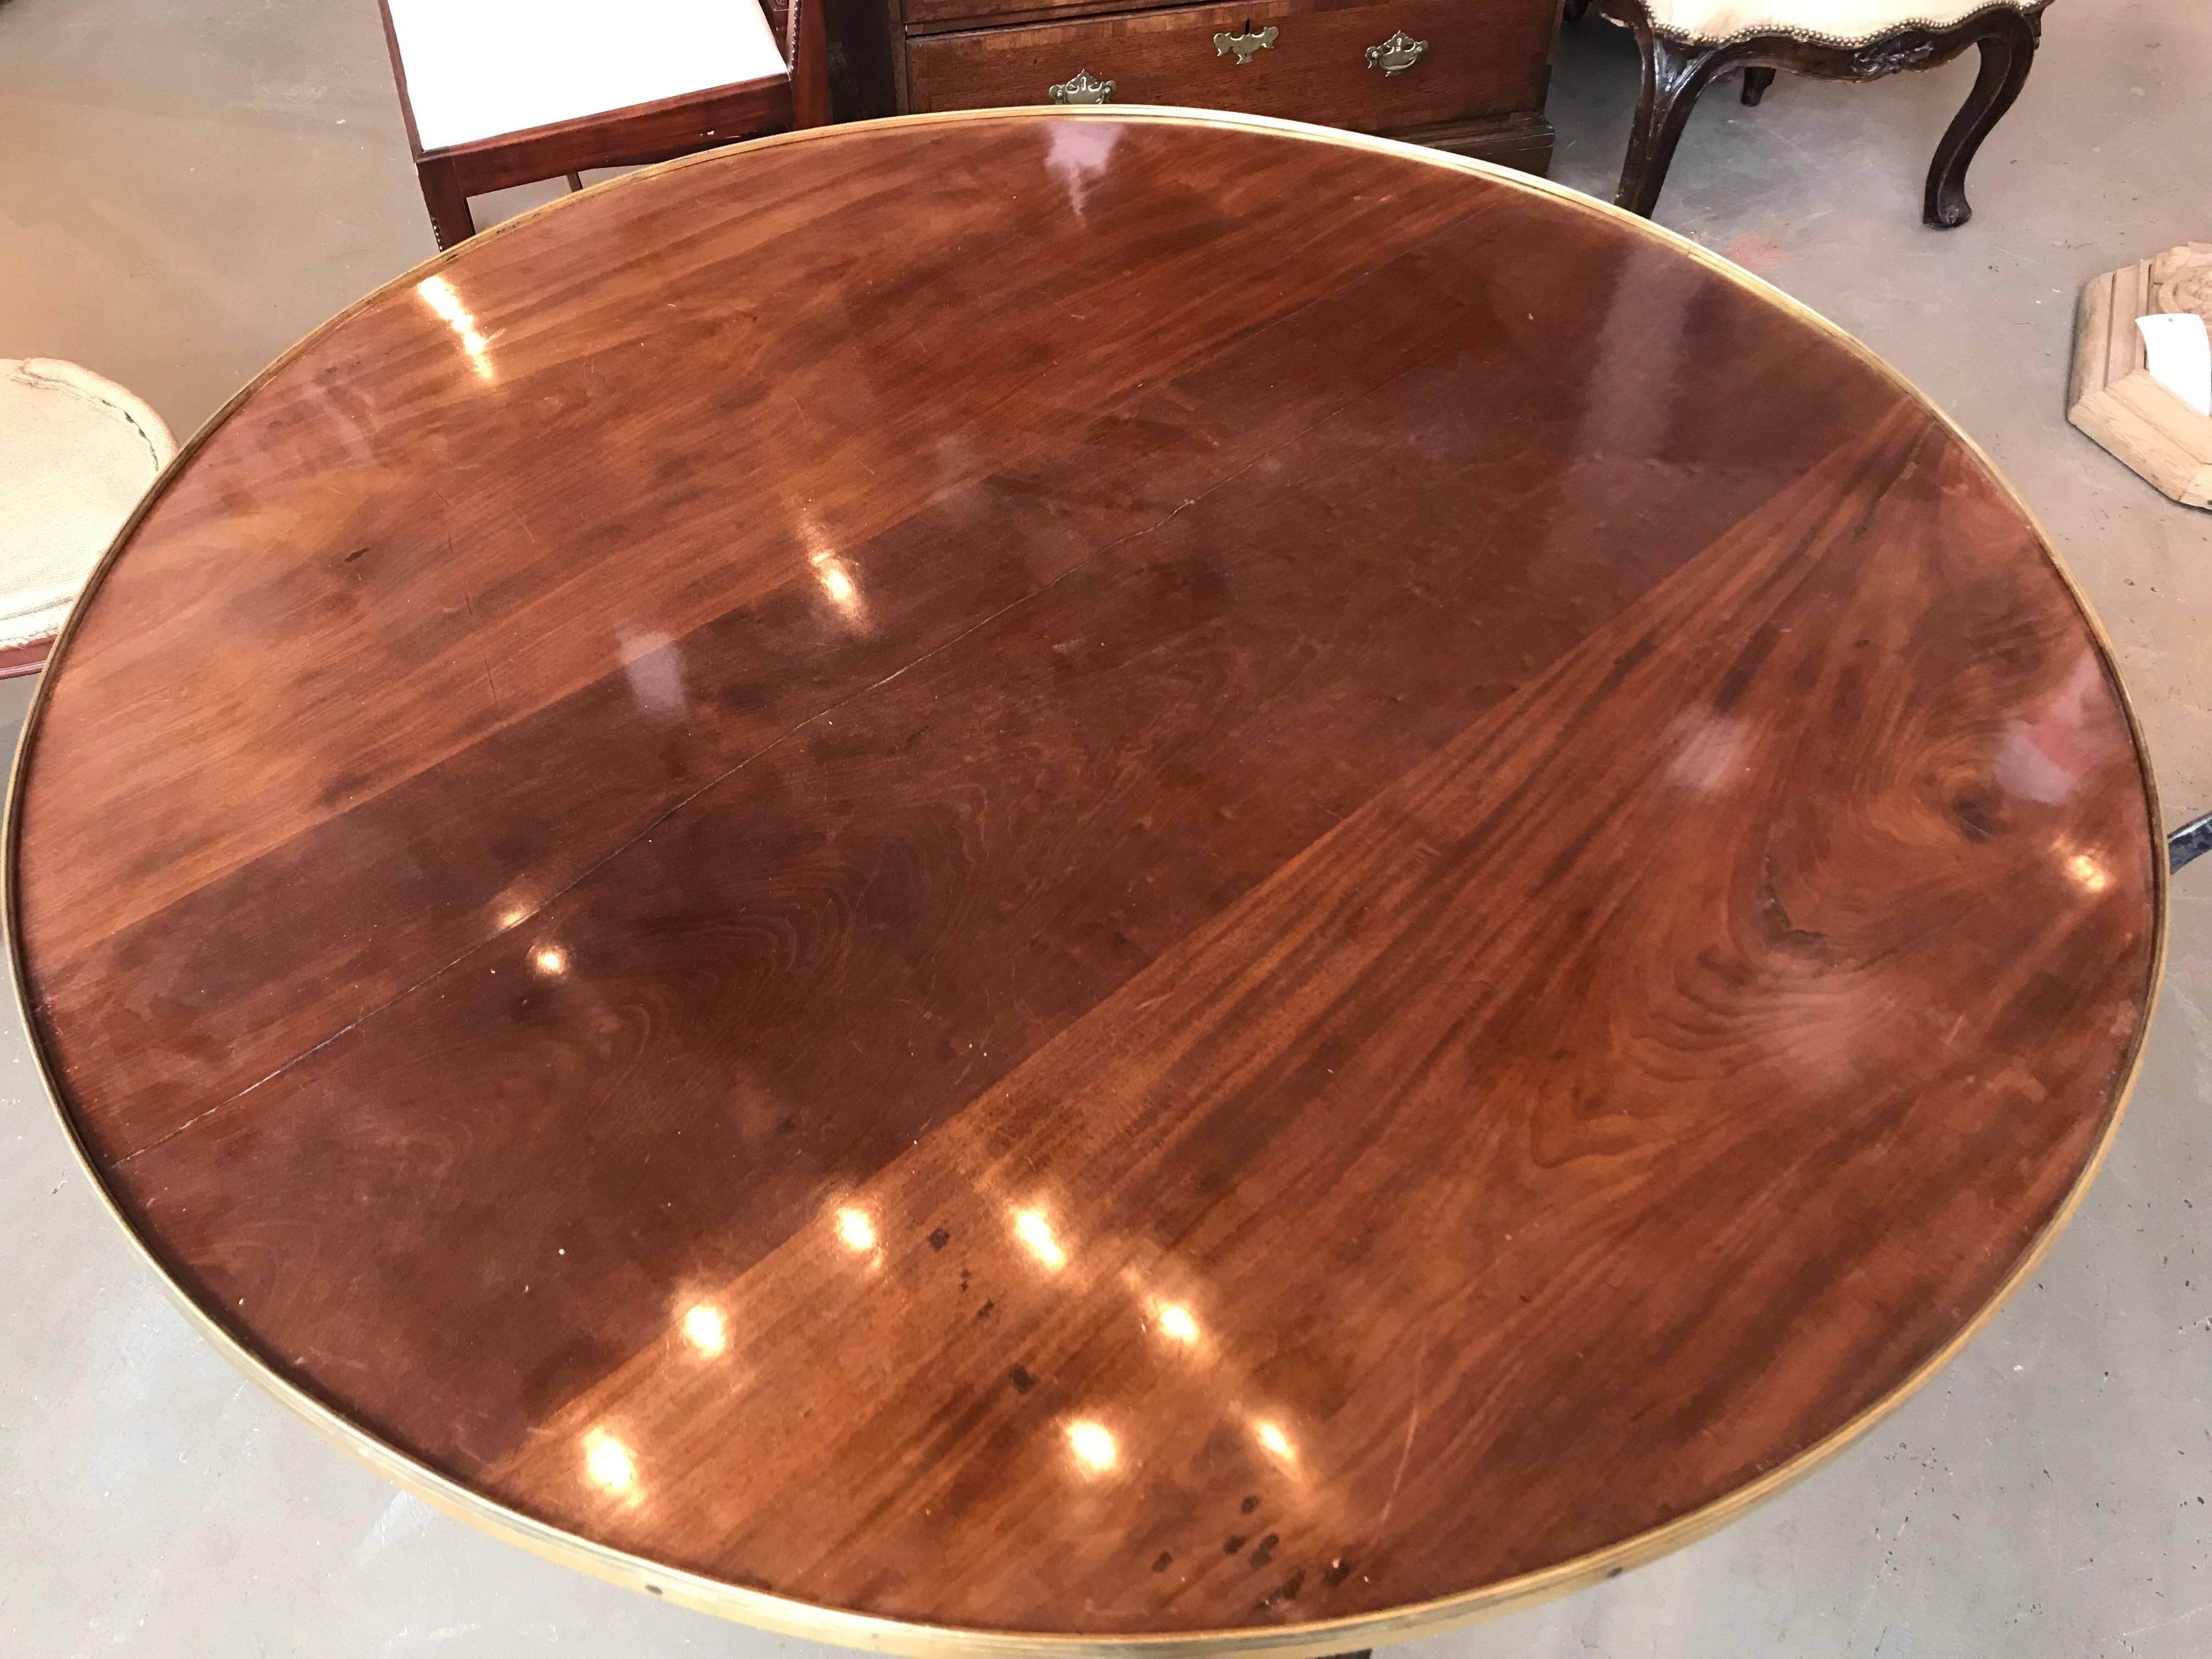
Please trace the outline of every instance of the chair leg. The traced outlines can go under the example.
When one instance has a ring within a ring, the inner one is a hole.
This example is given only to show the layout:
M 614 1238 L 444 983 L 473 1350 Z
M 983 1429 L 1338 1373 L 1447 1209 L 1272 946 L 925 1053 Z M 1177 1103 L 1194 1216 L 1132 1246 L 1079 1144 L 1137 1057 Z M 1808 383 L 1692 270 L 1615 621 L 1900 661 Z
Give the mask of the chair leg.
M 805 129 L 830 124 L 832 114 L 828 48 L 823 0 L 790 0 L 793 11 L 791 60 L 793 108 L 792 125 L 794 129 Z
M 1742 47 L 1678 43 L 1650 29 L 1639 18 L 1632 26 L 1644 57 L 1641 90 L 1615 204 L 1643 217 L 1651 216 L 1684 126 L 1700 92 L 1715 76 L 1741 60 Z
M 420 186 L 432 223 L 437 245 L 441 250 L 453 247 L 476 234 L 466 194 L 461 190 L 451 163 L 434 161 L 417 163 Z
M 1932 228 L 1952 228 L 1965 224 L 1972 215 L 1964 188 L 1966 172 L 1984 141 L 2015 100 L 2027 78 L 2038 42 L 2037 21 L 2007 7 L 1989 13 L 1989 30 L 1977 40 L 1982 61 L 1974 87 L 1939 144 L 1927 179 L 1923 221 Z
M 1747 106 L 1758 106 L 1775 79 L 1776 70 L 1771 67 L 1751 66 L 1743 71 L 1741 102 Z
M 1568 22 L 1580 22 L 1587 12 L 1589 0 L 1565 0 L 1564 15 Z

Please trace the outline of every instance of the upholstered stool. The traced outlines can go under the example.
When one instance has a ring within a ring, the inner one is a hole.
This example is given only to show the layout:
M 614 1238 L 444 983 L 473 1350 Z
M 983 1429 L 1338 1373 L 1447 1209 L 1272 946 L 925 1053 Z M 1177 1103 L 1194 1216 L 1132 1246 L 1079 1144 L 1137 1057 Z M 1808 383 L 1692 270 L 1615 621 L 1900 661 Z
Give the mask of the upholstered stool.
M 0 361 L 0 678 L 31 672 L 41 667 L 78 592 L 144 493 L 176 452 L 167 428 L 149 407 L 125 390 L 70 362 L 34 358 Z
M 1606 16 L 1634 32 L 1644 57 L 1642 90 L 1617 200 L 1620 207 L 1650 216 L 1690 110 L 1707 83 L 1733 69 L 1745 70 L 1744 102 L 1756 105 L 1778 69 L 1827 79 L 1864 81 L 1947 62 L 1972 46 L 1981 49 L 1981 70 L 1973 89 L 1939 145 L 1926 184 L 1923 218 L 1932 227 L 1955 228 L 1972 216 L 1964 191 L 1965 175 L 1979 146 L 2016 98 L 2029 73 L 2047 0 L 1599 0 Z M 1569 15 L 1579 17 L 1589 0 L 1569 0 Z

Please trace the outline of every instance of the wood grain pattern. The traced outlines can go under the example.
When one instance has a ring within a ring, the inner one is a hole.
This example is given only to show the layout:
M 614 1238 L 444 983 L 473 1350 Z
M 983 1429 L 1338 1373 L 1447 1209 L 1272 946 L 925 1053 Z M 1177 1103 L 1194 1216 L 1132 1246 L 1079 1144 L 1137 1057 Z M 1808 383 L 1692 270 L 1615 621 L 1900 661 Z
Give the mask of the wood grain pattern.
M 1256 0 L 1257 9 L 1108 0 L 834 0 L 830 27 L 841 40 L 851 112 L 864 116 L 1048 103 L 1048 91 L 1082 70 L 1115 84 L 1112 102 L 1243 111 L 1376 132 L 1540 173 L 1550 167 L 1554 132 L 1543 111 L 1560 7 L 1552 0 Z M 1364 54 L 1402 32 L 1427 43 L 1428 52 L 1415 67 L 1386 77 Z M 1277 28 L 1276 42 L 1241 64 L 1214 51 L 1213 35 Z
M 1554 131 L 1549 121 L 1540 114 L 1522 112 L 1502 116 L 1451 121 L 1396 131 L 1388 135 L 1400 142 L 1421 145 L 1542 176 L 1547 175 L 1554 148 Z
M 894 17 L 916 33 L 951 28 L 969 28 L 995 24 L 1039 22 L 1053 19 L 1110 15 L 1130 9 L 1126 0 L 894 0 Z
M 12 821 L 17 965 L 64 1110 L 127 1219 L 209 1319 L 363 1431 L 495 1502 L 650 1562 L 821 1608 L 938 1626 L 1107 1638 L 1352 1624 L 1559 1567 L 1721 1504 L 1883 1403 L 1981 1314 L 2075 1193 L 2117 1113 L 2153 989 L 2164 886 L 2147 775 L 2095 632 L 2010 494 L 1921 399 L 1837 337 L 1638 224 L 1416 153 L 1194 118 L 1012 112 L 822 133 L 672 165 L 500 228 L 313 336 L 191 451 L 77 613 L 32 719 Z

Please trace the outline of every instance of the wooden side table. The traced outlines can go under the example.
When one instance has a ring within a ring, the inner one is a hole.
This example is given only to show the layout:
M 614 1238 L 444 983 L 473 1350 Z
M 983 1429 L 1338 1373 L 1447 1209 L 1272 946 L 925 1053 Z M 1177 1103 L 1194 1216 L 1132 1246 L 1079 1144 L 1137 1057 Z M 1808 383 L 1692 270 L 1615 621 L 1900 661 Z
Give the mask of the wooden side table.
M 1153 0 L 831 0 L 829 26 L 859 90 L 861 114 L 877 115 L 1042 104 L 1182 105 L 1270 115 L 1398 137 L 1543 173 L 1549 169 L 1554 133 L 1543 112 L 1560 6 L 1553 0 L 1243 0 L 1234 5 L 1173 5 Z
M 439 247 L 449 248 L 475 234 L 471 197 L 564 174 L 580 190 L 580 171 L 652 162 L 774 131 L 821 125 L 830 118 L 826 40 L 817 0 L 645 0 L 621 8 L 584 0 L 539 0 L 526 8 L 493 0 L 380 0 L 397 90 L 426 206 Z

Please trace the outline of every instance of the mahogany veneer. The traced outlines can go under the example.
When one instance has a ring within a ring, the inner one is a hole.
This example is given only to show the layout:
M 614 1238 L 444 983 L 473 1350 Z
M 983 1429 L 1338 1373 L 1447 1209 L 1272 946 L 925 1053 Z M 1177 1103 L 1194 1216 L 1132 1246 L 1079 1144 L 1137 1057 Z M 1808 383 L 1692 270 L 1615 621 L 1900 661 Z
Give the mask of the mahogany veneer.
M 15 963 L 64 1118 L 122 1216 L 207 1327 L 325 1426 L 433 1496 L 632 1583 L 819 1635 L 951 1651 L 1197 1634 L 1248 1649 L 1338 1650 L 1614 1569 L 1718 1522 L 1863 1429 L 1977 1325 L 2062 1221 L 2116 1122 L 2157 975 L 2165 874 L 2147 773 L 2106 649 L 2038 531 L 1988 463 L 1893 372 L 1773 293 L 1626 216 L 1421 152 L 1220 118 L 1003 113 L 819 131 L 669 165 L 496 228 L 376 294 L 289 353 L 191 446 L 76 612 L 31 717 L 10 824 Z
M 1544 111 L 1560 15 L 1560 0 L 1239 0 L 1238 3 L 1195 4 L 1171 0 L 827 0 L 848 113 L 869 117 L 995 106 L 1075 104 L 1188 106 L 1305 120 L 1429 144 L 1542 174 L 1549 170 L 1555 135 Z

